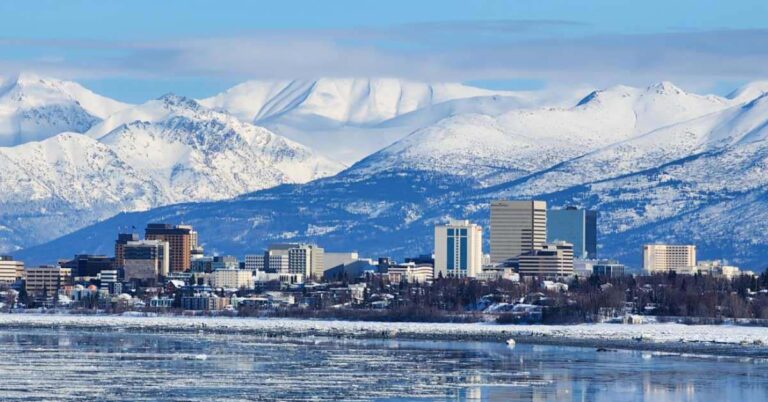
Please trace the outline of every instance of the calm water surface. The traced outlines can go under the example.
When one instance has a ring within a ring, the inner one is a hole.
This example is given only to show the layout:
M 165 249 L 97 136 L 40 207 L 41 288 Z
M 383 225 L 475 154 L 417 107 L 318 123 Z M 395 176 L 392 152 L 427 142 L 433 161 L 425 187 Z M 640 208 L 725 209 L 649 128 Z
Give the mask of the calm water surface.
M 452 342 L 374 341 L 287 338 L 272 339 L 235 335 L 183 334 L 159 334 L 116 332 L 101 333 L 57 330 L 2 330 L 0 334 L 0 396 L 2 400 L 185 400 L 411 400 L 589 401 L 768 401 L 768 362 L 762 361 L 663 355 L 639 352 L 598 352 L 594 349 L 522 345 L 510 349 L 501 344 Z

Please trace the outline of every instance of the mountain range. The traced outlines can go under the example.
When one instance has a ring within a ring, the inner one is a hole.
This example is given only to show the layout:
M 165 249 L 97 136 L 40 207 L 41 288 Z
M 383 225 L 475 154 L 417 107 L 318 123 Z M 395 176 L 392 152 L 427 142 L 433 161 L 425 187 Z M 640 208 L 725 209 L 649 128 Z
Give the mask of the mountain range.
M 666 81 L 643 88 L 618 86 L 591 92 L 569 104 L 569 94 L 542 106 L 542 98 L 529 94 L 476 92 L 461 86 L 420 85 L 394 80 L 343 80 L 334 86 L 329 79 L 321 84 L 249 82 L 201 102 L 184 99 L 209 113 L 266 126 L 279 133 L 300 133 L 333 146 L 354 130 L 362 141 L 390 128 L 393 141 L 339 172 L 301 184 L 299 179 L 246 194 L 246 190 L 210 201 L 167 205 L 141 212 L 125 212 L 57 239 L 16 253 L 28 261 L 42 262 L 79 252 L 111 252 L 113 239 L 120 228 L 141 227 L 150 221 L 182 222 L 194 225 L 208 251 L 241 255 L 279 241 L 314 241 L 332 251 L 357 250 L 366 255 L 399 257 L 432 251 L 431 226 L 450 217 L 471 219 L 488 227 L 488 203 L 494 199 L 534 198 L 547 200 L 552 207 L 575 205 L 600 211 L 600 254 L 638 266 L 642 243 L 660 241 L 698 244 L 700 258 L 726 258 L 750 268 L 763 268 L 762 256 L 768 248 L 766 193 L 768 102 L 765 83 L 752 83 L 725 97 L 691 94 Z M 111 135 L 122 136 L 131 118 L 108 117 L 85 132 L 84 136 L 106 147 L 115 147 Z M 121 154 L 135 154 L 143 140 L 127 136 L 119 148 Z M 121 157 L 133 169 L 143 162 Z M 139 184 L 129 181 L 122 195 Z M 195 129 L 202 141 L 210 136 Z M 131 194 L 126 199 L 141 199 Z

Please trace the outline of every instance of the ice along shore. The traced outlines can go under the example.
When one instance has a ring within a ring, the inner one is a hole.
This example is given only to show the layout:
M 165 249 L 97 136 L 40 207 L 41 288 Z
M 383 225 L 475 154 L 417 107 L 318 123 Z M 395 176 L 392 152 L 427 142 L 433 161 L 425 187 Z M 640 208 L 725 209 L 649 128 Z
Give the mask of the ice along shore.
M 470 341 L 506 342 L 510 338 L 520 343 L 589 347 L 605 349 L 626 349 L 678 353 L 757 358 L 768 358 L 768 329 L 761 327 L 722 325 L 687 325 L 672 323 L 653 323 L 636 325 L 616 324 L 544 325 L 504 325 L 485 323 L 404 323 L 256 318 L 158 316 L 69 315 L 63 314 L 0 314 L 0 329 L 36 328 L 74 330 L 179 333 L 201 332 L 208 333 L 235 334 L 269 337 L 312 337 Z

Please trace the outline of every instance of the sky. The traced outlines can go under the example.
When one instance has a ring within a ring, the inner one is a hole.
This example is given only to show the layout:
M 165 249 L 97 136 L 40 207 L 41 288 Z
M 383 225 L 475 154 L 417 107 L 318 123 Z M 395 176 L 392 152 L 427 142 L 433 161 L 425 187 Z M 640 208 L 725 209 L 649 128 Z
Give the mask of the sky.
M 577 86 L 603 87 L 616 84 L 644 86 L 664 79 L 692 91 L 724 94 L 746 82 L 768 78 L 768 2 L 755 0 L 733 1 L 691 0 L 659 1 L 582 0 L 434 1 L 293 1 L 172 1 L 54 1 L 0 1 L 0 75 L 9 76 L 23 71 L 78 81 L 94 91 L 126 102 L 139 102 L 171 92 L 199 98 L 211 95 L 247 79 L 309 79 L 321 77 L 396 77 L 428 81 L 452 81 L 498 89 L 535 89 Z

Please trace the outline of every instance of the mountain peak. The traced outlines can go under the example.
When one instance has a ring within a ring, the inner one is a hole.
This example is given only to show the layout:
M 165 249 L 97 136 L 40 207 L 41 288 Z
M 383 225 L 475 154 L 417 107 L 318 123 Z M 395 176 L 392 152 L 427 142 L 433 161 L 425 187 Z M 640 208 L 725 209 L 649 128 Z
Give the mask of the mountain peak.
M 158 98 L 158 99 L 166 105 L 170 107 L 177 107 L 189 109 L 198 110 L 201 106 L 198 102 L 191 98 L 185 96 L 179 95 L 172 93 L 167 93 Z
M 672 83 L 668 81 L 660 81 L 662 82 L 655 83 L 647 87 L 646 92 L 654 92 L 660 94 L 673 94 L 677 95 L 681 94 L 685 94 L 685 91 L 684 91 Z

